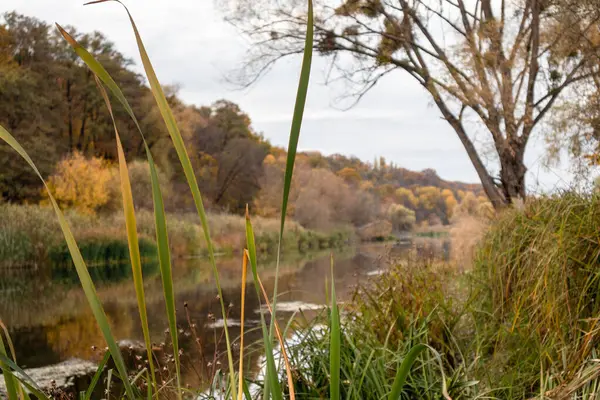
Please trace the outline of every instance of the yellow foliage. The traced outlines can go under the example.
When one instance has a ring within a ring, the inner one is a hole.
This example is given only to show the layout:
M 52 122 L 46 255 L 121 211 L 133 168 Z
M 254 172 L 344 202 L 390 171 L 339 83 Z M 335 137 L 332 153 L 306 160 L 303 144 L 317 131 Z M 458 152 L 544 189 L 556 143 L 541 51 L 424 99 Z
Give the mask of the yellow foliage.
M 105 160 L 94 157 L 88 159 L 78 152 L 75 152 L 58 163 L 55 172 L 48 180 L 48 184 L 53 195 L 61 207 L 66 208 L 73 208 L 83 214 L 94 214 L 98 208 L 106 204 L 109 200 L 109 183 L 111 179 L 112 173 Z
M 406 188 L 400 187 L 395 192 L 395 197 L 397 202 L 405 206 L 413 209 L 417 207 L 419 202 L 417 198 L 411 190 Z
M 454 210 L 458 204 L 457 200 L 455 198 L 451 193 L 450 196 L 446 197 L 445 196 L 446 212 L 449 219 L 453 216 Z
M 337 175 L 346 181 L 346 183 L 353 184 L 358 184 L 362 179 L 359 173 L 354 168 L 346 167 L 337 172 Z
M 454 196 L 453 192 L 449 189 L 443 189 L 441 193 L 442 197 L 446 198 L 450 197 L 454 197 Z
M 362 181 L 360 184 L 360 189 L 364 191 L 370 191 L 374 189 L 374 185 L 373 182 L 369 181 Z
M 466 192 L 455 212 L 456 216 L 484 216 L 489 213 L 489 208 L 491 208 L 491 205 L 487 199 L 487 198 L 480 196 L 478 199 L 473 192 Z
M 263 163 L 265 164 L 272 165 L 276 163 L 277 161 L 273 154 L 269 154 L 264 158 Z
M 431 186 L 427 186 L 425 187 L 421 187 L 417 188 L 416 192 L 418 197 L 419 203 L 423 209 L 428 210 L 433 210 L 437 206 L 438 202 L 441 198 L 441 192 L 439 188 Z

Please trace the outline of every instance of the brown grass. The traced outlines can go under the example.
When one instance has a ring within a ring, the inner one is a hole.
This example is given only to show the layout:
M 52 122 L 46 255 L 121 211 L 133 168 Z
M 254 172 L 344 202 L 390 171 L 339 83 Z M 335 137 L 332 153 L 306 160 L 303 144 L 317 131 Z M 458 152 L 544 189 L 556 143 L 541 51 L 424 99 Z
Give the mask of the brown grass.
M 451 250 L 451 259 L 460 271 L 467 271 L 471 269 L 476 249 L 489 227 L 489 220 L 479 217 L 465 215 L 459 217 L 454 220 L 450 228 Z

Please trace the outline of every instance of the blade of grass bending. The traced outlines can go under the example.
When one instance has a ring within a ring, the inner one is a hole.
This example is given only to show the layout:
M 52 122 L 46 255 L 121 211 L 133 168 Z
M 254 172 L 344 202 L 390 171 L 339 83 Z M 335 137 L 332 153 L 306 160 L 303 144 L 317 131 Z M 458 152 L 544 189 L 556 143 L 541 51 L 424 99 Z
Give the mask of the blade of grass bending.
M 147 154 L 150 165 L 152 193 L 154 204 L 154 210 L 159 262 L 169 326 L 172 343 L 175 362 L 176 374 L 176 379 L 178 391 L 178 398 L 182 397 L 181 387 L 179 349 L 177 333 L 176 312 L 172 273 L 171 259 L 164 204 L 158 181 L 158 177 L 153 159 L 147 148 Z
M 6 388 L 8 397 L 9 400 L 19 400 L 18 389 L 18 381 L 12 372 L 8 365 L 1 361 L 0 362 L 0 369 L 4 378 Z M 7 357 L 6 349 L 2 338 L 2 334 L 0 334 L 0 354 Z
M 133 278 L 137 301 L 143 335 L 146 348 L 152 383 L 156 388 L 156 383 L 151 343 L 148 322 L 147 312 L 144 289 L 142 268 L 137 229 L 137 225 L 134 208 L 132 191 L 124 152 L 116 123 L 110 101 L 104 88 L 96 75 L 94 75 L 97 86 L 104 100 L 112 121 L 114 129 L 118 155 L 120 179 L 124 214 Z
M 144 135 L 132 109 L 119 87 L 110 75 L 100 63 L 85 49 L 58 24 L 56 25 L 61 34 L 72 47 L 76 53 L 90 69 L 109 89 L 121 104 L 129 115 L 136 126 L 142 138 L 146 152 L 150 171 L 153 196 L 156 231 L 159 254 L 159 263 L 167 313 L 174 352 L 178 393 L 181 394 L 179 352 L 176 325 L 176 320 L 171 269 L 170 255 L 163 200 L 155 164 L 150 150 Z
M 243 392 L 243 385 L 244 381 L 243 372 L 244 330 L 245 308 L 246 282 L 247 274 L 248 254 L 245 250 L 243 253 L 242 268 L 241 291 L 241 305 L 240 328 L 240 342 L 239 365 L 238 374 L 239 378 L 238 387 L 238 394 L 237 399 L 242 400 Z
M 272 343 L 273 343 L 268 332 L 265 320 L 264 311 L 262 307 L 261 294 L 257 269 L 257 255 L 256 251 L 255 236 L 247 207 L 246 212 L 246 230 L 247 250 L 257 297 L 260 307 L 261 326 L 263 335 L 263 343 L 265 347 L 266 369 L 265 376 L 263 397 L 267 400 L 269 393 L 272 393 L 272 398 L 276 400 L 283 398 L 273 354 Z
M 399 399 L 407 377 L 411 369 L 419 354 L 428 348 L 425 344 L 417 344 L 411 348 L 411 349 L 405 357 L 397 371 L 388 400 L 397 400 Z
M 190 188 L 198 214 L 200 218 L 208 249 L 210 261 L 220 301 L 226 342 L 230 377 L 232 388 L 232 397 L 237 392 L 236 388 L 235 373 L 233 362 L 233 357 L 230 338 L 227 326 L 227 315 L 221 287 L 220 280 L 209 230 L 208 222 L 201 195 L 193 169 L 182 137 L 171 109 L 148 56 L 144 45 L 136 25 L 129 11 L 125 5 L 118 0 L 99 0 L 91 3 L 101 3 L 109 1 L 116 1 L 124 7 L 130 20 L 134 33 L 144 68 L 153 94 L 161 114 L 171 138 Z
M 39 399 L 45 400 L 49 400 L 49 397 L 43 393 L 43 392 L 37 385 L 29 375 L 24 372 L 21 368 L 14 363 L 14 361 L 7 357 L 4 353 L 0 352 L 0 363 L 5 365 L 8 369 L 13 371 L 14 378 L 19 380 L 27 389 Z
M 46 190 L 58 220 L 78 275 L 82 287 L 91 309 L 98 324 L 114 361 L 117 369 L 122 378 L 127 396 L 132 400 L 135 398 L 134 391 L 127 378 L 127 371 L 121 353 L 112 333 L 105 313 L 97 294 L 92 280 L 74 237 L 71 231 L 67 221 L 55 200 L 49 188 L 35 164 L 24 149 L 8 131 L 4 127 L 0 126 L 0 139 L 4 140 L 11 147 L 28 163 L 41 180 Z
M 307 28 L 305 40 L 305 45 L 300 75 L 294 109 L 287 152 L 287 156 L 281 212 L 279 237 L 277 253 L 277 257 L 275 277 L 273 293 L 273 307 L 275 314 L 277 299 L 279 270 L 281 253 L 287 208 L 297 149 L 306 101 L 311 69 L 313 48 L 313 7 L 312 0 L 308 0 Z M 271 340 L 273 337 L 274 321 L 277 319 L 274 313 L 271 322 L 270 330 Z
M 8 329 L 1 319 L 0 321 L 0 327 L 2 328 L 6 340 L 6 344 L 8 345 L 12 359 L 15 363 L 16 364 L 17 363 L 16 352 L 11 338 Z M 26 396 L 22 386 L 19 384 L 17 384 L 17 388 L 18 394 L 20 399 L 25 400 Z M 1 333 L 0 335 L 0 341 L 1 339 Z
M 287 379 L 288 381 L 289 397 L 291 400 L 295 400 L 295 392 L 293 384 L 293 379 L 291 373 L 291 367 L 287 353 L 285 349 L 285 343 L 283 339 L 279 325 L 276 320 L 274 323 L 276 335 L 279 342 L 282 354 L 285 362 Z M 271 307 L 270 303 L 268 299 L 268 295 L 259 276 L 258 281 L 267 306 L 273 318 L 273 311 Z
M 106 351 L 103 358 L 98 366 L 97 370 L 93 377 L 91 382 L 83 397 L 84 400 L 90 400 L 94 390 L 102 374 L 107 363 L 110 358 L 110 353 Z
M 331 400 L 340 400 L 340 362 L 341 340 L 340 319 L 335 289 L 333 269 L 333 254 L 330 258 L 331 268 L 331 298 L 330 343 L 330 396 Z

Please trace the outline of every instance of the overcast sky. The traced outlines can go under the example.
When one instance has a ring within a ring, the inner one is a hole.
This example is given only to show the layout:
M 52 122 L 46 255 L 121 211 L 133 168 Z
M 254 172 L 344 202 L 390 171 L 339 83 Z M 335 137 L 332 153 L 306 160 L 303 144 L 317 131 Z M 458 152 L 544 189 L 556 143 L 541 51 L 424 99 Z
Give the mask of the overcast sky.
M 286 146 L 301 59 L 296 58 L 282 61 L 264 78 L 248 90 L 238 91 L 223 78 L 242 61 L 246 44 L 234 28 L 223 21 L 223 17 L 213 6 L 213 0 L 131 0 L 126 2 L 135 18 L 161 83 L 181 85 L 180 95 L 188 103 L 207 105 L 223 97 L 236 102 L 250 115 L 255 129 L 261 132 L 275 145 Z M 299 146 L 301 150 L 318 150 L 326 154 L 338 153 L 356 156 L 368 162 L 379 155 L 401 166 L 415 170 L 434 168 L 444 179 L 477 182 L 477 176 L 459 140 L 420 87 L 408 76 L 400 72 L 387 75 L 354 109 L 340 112 L 334 105 L 339 92 L 323 85 L 324 61 L 317 59 L 313 65 L 313 72 Z M 1 0 L 0 12 L 15 10 L 51 23 L 74 26 L 81 32 L 99 30 L 115 43 L 119 51 L 134 60 L 139 68 L 139 57 L 129 22 L 123 9 L 115 2 L 83 7 L 83 0 Z M 528 185 L 536 191 L 546 191 L 558 186 L 565 186 L 569 175 L 558 167 L 550 171 L 542 169 L 543 140 L 536 138 L 526 154 L 529 170 Z

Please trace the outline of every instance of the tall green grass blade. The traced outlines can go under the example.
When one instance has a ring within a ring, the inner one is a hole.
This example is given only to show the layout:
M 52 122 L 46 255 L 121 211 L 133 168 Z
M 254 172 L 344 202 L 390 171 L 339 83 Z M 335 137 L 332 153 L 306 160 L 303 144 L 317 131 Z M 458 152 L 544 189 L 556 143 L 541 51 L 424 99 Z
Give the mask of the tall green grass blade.
M 331 306 L 330 329 L 330 396 L 331 400 L 340 400 L 340 369 L 341 339 L 340 319 L 335 288 L 333 269 L 333 256 L 332 254 L 331 259 Z
M 429 348 L 423 344 L 414 345 L 403 360 L 396 374 L 388 400 L 397 400 L 399 399 L 407 377 L 413 365 L 420 353 Z
M 293 380 L 291 371 L 291 367 L 285 346 L 285 341 L 283 337 L 277 321 L 275 321 L 274 324 L 277 337 L 280 347 L 281 353 L 283 357 L 286 369 L 286 373 L 288 381 L 289 399 L 291 400 L 295 400 L 295 392 L 293 384 Z M 273 310 L 268 299 L 268 295 L 259 277 L 258 281 L 266 304 L 272 316 L 273 314 Z
M 108 362 L 110 358 L 110 353 L 106 351 L 103 358 L 98 366 L 97 370 L 93 377 L 91 382 L 83 397 L 84 400 L 90 400 L 95 388 L 101 377 L 105 367 Z
M 272 340 L 269 335 L 264 315 L 264 310 L 262 306 L 261 295 L 261 291 L 257 269 L 257 256 L 255 238 L 253 228 L 248 210 L 246 210 L 246 234 L 248 257 L 250 264 L 257 297 L 261 306 L 260 309 L 261 325 L 263 336 L 263 343 L 265 347 L 266 369 L 264 382 L 265 388 L 264 392 L 265 399 L 271 393 L 273 399 L 281 399 L 281 388 L 273 353 Z
M 193 199 L 200 219 L 208 249 L 210 261 L 220 301 L 226 342 L 230 377 L 233 395 L 237 392 L 236 388 L 235 373 L 231 343 L 227 326 L 227 314 L 222 292 L 219 275 L 217 268 L 206 214 L 201 195 L 193 169 L 182 137 L 171 109 L 161 86 L 159 82 L 136 25 L 129 11 L 125 5 L 118 0 L 99 0 L 91 3 L 101 3 L 109 1 L 116 1 L 124 7 L 130 20 L 134 33 L 144 68 L 153 94 L 161 114 L 171 138 L 184 172 L 186 179 L 191 190 Z
M 96 292 L 96 290 L 74 237 L 66 220 L 41 174 L 33 161 L 24 149 L 8 131 L 4 127 L 0 126 L 0 138 L 15 150 L 31 167 L 41 180 L 48 194 L 51 203 L 57 217 L 66 242 L 86 297 L 112 356 L 119 374 L 121 375 L 127 396 L 131 399 L 135 399 L 134 390 L 127 378 L 127 371 L 121 353 L 112 333 L 106 315 Z
M 280 260 L 287 209 L 292 180 L 297 149 L 306 101 L 312 61 L 314 25 L 313 18 L 313 7 L 312 0 L 308 0 L 307 27 L 305 42 L 304 52 L 293 115 L 287 152 L 288 151 L 284 181 L 284 187 L 282 201 L 279 238 L 277 254 L 277 258 L 274 287 L 273 292 L 273 317 L 271 321 L 270 331 L 271 339 L 273 338 L 274 324 L 276 317 L 278 285 L 279 269 Z
M 159 258 L 159 263 L 168 318 L 174 354 L 178 387 L 180 390 L 180 373 L 179 352 L 177 335 L 174 296 L 172 281 L 170 254 L 166 226 L 166 220 L 162 195 L 158 181 L 158 176 L 152 155 L 138 121 L 131 107 L 117 84 L 100 63 L 86 50 L 75 41 L 61 26 L 57 24 L 58 29 L 77 54 L 97 77 L 103 82 L 122 105 L 135 124 L 143 140 L 149 165 L 155 212 L 155 220 Z
M 247 400 L 252 400 L 252 397 L 249 390 L 248 385 L 246 380 L 244 378 L 243 383 L 243 389 L 244 395 L 246 399 Z
M 112 381 L 113 369 L 109 369 L 107 375 L 106 395 L 106 398 L 109 399 L 111 398 L 110 394 Z
M 179 399 L 181 397 L 181 386 L 180 367 L 178 337 L 176 318 L 175 298 L 173 285 L 171 259 L 166 220 L 166 216 L 162 194 L 160 190 L 158 177 L 152 156 L 148 151 L 147 153 L 150 166 L 152 193 L 153 197 L 157 245 L 158 249 L 159 265 L 160 268 L 166 307 L 175 362 L 176 374 L 176 379 Z
M 156 386 L 154 366 L 148 322 L 143 280 L 142 267 L 137 230 L 137 225 L 134 208 L 132 192 L 125 155 L 109 98 L 105 90 L 97 76 L 94 76 L 99 90 L 105 102 L 114 126 L 117 147 L 123 207 L 132 272 L 141 324 L 148 360 L 153 385 Z
M 244 251 L 243 255 L 242 268 L 241 291 L 241 304 L 240 327 L 240 339 L 239 362 L 238 374 L 239 378 L 238 387 L 238 393 L 237 400 L 242 400 L 243 393 L 244 373 L 243 375 L 244 339 L 244 329 L 245 313 L 246 291 L 247 266 L 248 262 L 248 253 Z
M 29 375 L 27 374 L 9 358 L 5 354 L 0 352 L 0 364 L 5 365 L 8 370 L 14 371 L 13 377 L 17 379 L 26 387 L 28 391 L 34 395 L 39 399 L 44 400 L 49 400 L 49 397 L 43 393 L 43 392 L 37 385 Z M 3 370 L 3 372 L 7 370 Z
M 280 228 L 280 237 L 282 237 L 284 228 L 294 166 L 297 149 L 307 95 L 312 61 L 313 39 L 313 7 L 312 0 L 308 0 L 307 28 L 305 42 L 303 58 L 292 122 L 288 146 L 288 153 L 287 157 L 281 213 Z
M 18 382 L 8 365 L 1 361 L 0 362 L 0 370 L 2 371 L 9 400 L 19 400 L 18 391 Z M 7 357 L 6 347 L 5 349 L 4 341 L 2 338 L 2 334 L 0 334 L 0 354 Z
M 17 364 L 16 352 L 8 329 L 4 323 L 0 319 L 0 327 L 4 333 L 5 340 L 8 347 L 13 361 Z M 19 384 L 17 379 L 17 383 L 16 385 L 18 394 L 20 399 L 25 400 L 25 394 L 23 390 L 23 387 Z M 2 336 L 0 332 L 0 341 L 2 341 Z M 3 343 L 0 344 L 4 345 Z

